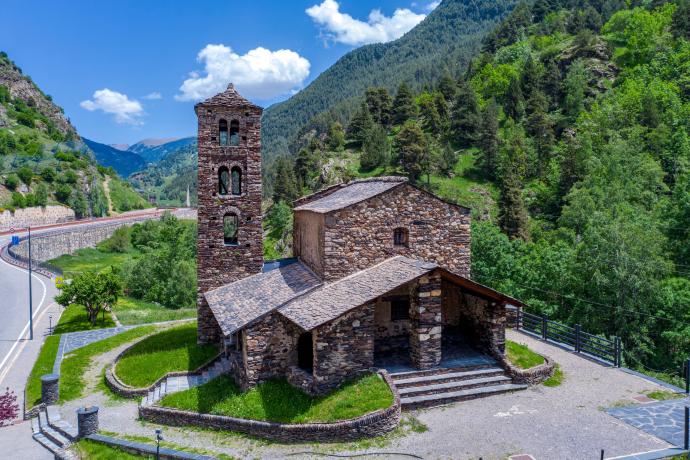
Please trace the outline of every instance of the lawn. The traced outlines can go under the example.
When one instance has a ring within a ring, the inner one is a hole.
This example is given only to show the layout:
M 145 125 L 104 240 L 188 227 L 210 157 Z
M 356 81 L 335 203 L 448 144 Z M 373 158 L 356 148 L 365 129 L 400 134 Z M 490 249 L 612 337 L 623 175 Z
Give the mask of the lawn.
M 60 401 L 64 403 L 81 397 L 86 385 L 84 378 L 85 373 L 91 365 L 92 358 L 109 351 L 119 346 L 155 331 L 155 327 L 151 326 L 146 326 L 132 329 L 104 340 L 98 341 L 73 351 L 64 358 L 61 364 L 60 393 Z
M 120 298 L 115 307 L 114 312 L 120 322 L 124 325 L 134 325 L 184 319 L 195 318 L 197 314 L 196 308 L 191 308 L 169 309 L 157 304 L 125 296 Z
M 49 261 L 49 263 L 61 269 L 65 278 L 73 278 L 74 276 L 83 272 L 102 272 L 113 266 L 121 267 L 124 262 L 133 257 L 134 252 L 120 253 L 114 253 L 102 251 L 94 248 L 85 248 L 77 251 L 72 255 L 64 255 Z
M 197 345 L 197 326 L 194 322 L 162 331 L 143 340 L 127 351 L 116 364 L 115 373 L 122 382 L 133 387 L 140 388 L 151 385 L 166 374 L 175 371 L 192 371 L 212 359 L 219 352 L 216 345 Z
M 552 376 L 547 379 L 543 382 L 543 385 L 549 387 L 556 387 L 561 385 L 565 377 L 563 372 L 559 365 L 556 365 Z
M 85 439 L 74 444 L 72 448 L 79 459 L 100 460 L 140 460 L 144 458 L 154 458 L 149 456 L 137 455 L 126 452 L 120 449 L 97 442 Z
M 161 405 L 185 410 L 257 420 L 272 421 L 287 423 L 332 422 L 357 417 L 381 409 L 389 407 L 393 402 L 393 396 L 386 382 L 375 373 L 350 382 L 326 396 L 313 398 L 292 386 L 285 380 L 273 380 L 265 382 L 245 392 L 241 392 L 230 376 L 223 375 L 204 385 L 181 392 L 168 395 L 161 400 Z
M 47 337 L 42 347 L 28 379 L 26 389 L 26 407 L 30 408 L 40 403 L 41 397 L 41 376 L 48 374 L 52 374 L 55 360 L 59 345 L 60 339 L 60 335 L 52 335 Z
M 54 330 L 54 334 L 60 334 L 78 331 L 116 327 L 116 325 L 112 318 L 111 314 L 107 312 L 102 312 L 99 314 L 95 325 L 90 324 L 85 308 L 81 305 L 73 304 L 66 308 L 61 315 L 59 321 Z
M 516 366 L 522 369 L 529 369 L 544 363 L 544 358 L 531 350 L 525 344 L 520 344 L 510 341 L 506 341 L 506 353 L 509 361 Z

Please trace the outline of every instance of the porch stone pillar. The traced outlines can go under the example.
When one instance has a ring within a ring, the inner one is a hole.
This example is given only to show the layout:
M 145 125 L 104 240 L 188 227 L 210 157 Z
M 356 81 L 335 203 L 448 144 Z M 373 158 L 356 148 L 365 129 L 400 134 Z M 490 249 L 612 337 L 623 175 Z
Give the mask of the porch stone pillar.
M 411 303 L 411 317 L 410 348 L 412 365 L 419 369 L 428 369 L 440 364 L 442 355 L 442 291 L 440 274 L 434 272 L 420 278 Z

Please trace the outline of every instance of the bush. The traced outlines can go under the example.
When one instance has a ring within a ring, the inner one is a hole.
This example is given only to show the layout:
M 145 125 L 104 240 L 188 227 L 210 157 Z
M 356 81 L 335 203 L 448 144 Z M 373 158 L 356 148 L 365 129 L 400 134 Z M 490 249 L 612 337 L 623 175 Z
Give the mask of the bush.
M 46 168 L 43 168 L 40 174 L 41 178 L 46 182 L 51 183 L 55 181 L 57 177 L 57 173 L 56 172 L 53 168 L 49 167 L 44 167 Z
M 59 181 L 64 184 L 74 184 L 77 182 L 78 178 L 77 174 L 73 171 L 72 170 L 68 170 L 60 177 Z
M 18 192 L 13 192 L 12 195 L 12 205 L 17 208 L 25 208 L 27 204 L 24 195 Z
M 19 178 L 14 174 L 10 174 L 5 181 L 5 185 L 8 189 L 13 191 L 16 190 L 19 184 Z
M 58 185 L 55 191 L 55 197 L 60 203 L 67 204 L 70 199 L 72 193 L 72 189 L 68 185 L 62 184 Z
M 100 248 L 107 252 L 116 253 L 124 253 L 129 251 L 132 247 L 130 240 L 131 234 L 131 228 L 124 226 L 117 229 L 110 238 L 104 241 L 100 246 Z
M 17 172 L 19 179 L 28 186 L 30 186 L 32 180 L 34 175 L 33 170 L 28 166 L 22 166 Z

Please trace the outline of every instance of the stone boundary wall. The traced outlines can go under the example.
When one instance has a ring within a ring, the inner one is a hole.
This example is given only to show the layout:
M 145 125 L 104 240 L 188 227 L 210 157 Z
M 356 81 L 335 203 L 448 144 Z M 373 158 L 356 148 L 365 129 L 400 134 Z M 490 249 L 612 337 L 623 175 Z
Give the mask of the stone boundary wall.
M 127 452 L 147 458 L 151 458 L 156 456 L 156 446 L 133 441 L 125 440 L 97 434 L 86 436 L 86 439 L 114 447 Z M 215 460 L 215 457 L 192 453 L 185 452 L 163 447 L 159 449 L 159 458 L 165 460 Z M 73 460 L 75 458 L 70 456 L 69 460 Z
M 140 342 L 154 334 L 144 336 L 141 340 L 134 343 L 121 352 L 117 356 L 107 367 L 105 373 L 105 380 L 107 385 L 112 391 L 121 396 L 130 398 L 146 396 L 149 392 L 154 390 L 163 381 L 169 377 L 200 375 L 208 368 L 210 368 L 221 355 L 218 354 L 202 365 L 193 371 L 189 372 L 185 371 L 178 371 L 170 372 L 161 377 L 148 387 L 142 388 L 134 388 L 122 382 L 115 373 L 115 366 L 125 353 Z
M 536 385 L 541 383 L 553 375 L 556 364 L 551 358 L 541 355 L 544 358 L 545 362 L 529 369 L 521 369 L 509 362 L 507 358 L 503 357 L 500 361 L 506 372 L 513 380 L 514 383 L 532 385 Z
M 204 414 L 152 405 L 139 407 L 139 416 L 146 421 L 172 426 L 184 426 L 189 425 L 207 428 L 232 431 L 285 443 L 314 442 L 352 441 L 364 438 L 380 436 L 391 431 L 398 426 L 401 416 L 401 409 L 399 393 L 390 375 L 385 371 L 379 372 L 389 386 L 394 396 L 394 403 L 389 407 L 352 419 L 330 423 L 289 424 L 243 419 L 225 416 Z
M 43 207 L 33 207 L 21 209 L 17 209 L 13 212 L 9 210 L 0 211 L 0 232 L 8 231 L 14 227 L 40 226 L 57 224 L 75 221 L 75 214 L 72 209 L 64 206 L 54 205 Z

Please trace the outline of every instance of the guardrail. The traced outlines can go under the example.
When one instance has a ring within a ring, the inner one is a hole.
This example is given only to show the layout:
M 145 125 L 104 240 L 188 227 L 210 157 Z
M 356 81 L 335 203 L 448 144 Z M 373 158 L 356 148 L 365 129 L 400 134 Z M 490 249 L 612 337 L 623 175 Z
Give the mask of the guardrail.
M 540 337 L 543 341 L 551 341 L 570 348 L 577 353 L 581 353 L 610 363 L 617 367 L 621 367 L 622 363 L 621 356 L 622 348 L 620 338 L 615 336 L 612 340 L 585 332 L 578 323 L 573 328 L 549 319 L 547 315 L 536 315 L 518 309 L 515 316 L 515 328 Z

